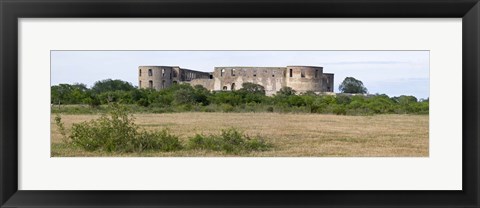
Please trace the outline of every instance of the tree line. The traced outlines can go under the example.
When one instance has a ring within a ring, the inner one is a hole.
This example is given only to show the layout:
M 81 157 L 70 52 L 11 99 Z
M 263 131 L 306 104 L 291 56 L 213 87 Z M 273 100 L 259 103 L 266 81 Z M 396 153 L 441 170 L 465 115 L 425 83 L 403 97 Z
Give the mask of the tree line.
M 93 109 L 105 104 L 114 103 L 126 104 L 135 109 L 153 113 L 194 111 L 211 112 L 293 112 L 316 113 L 326 113 L 344 115 L 399 114 L 429 114 L 429 100 L 404 95 L 395 97 L 390 97 L 384 94 L 371 95 L 343 93 L 335 95 L 318 95 L 313 92 L 308 92 L 299 94 L 289 87 L 284 87 L 273 96 L 265 96 L 265 87 L 252 83 L 243 83 L 242 88 L 234 91 L 216 91 L 212 92 L 200 85 L 194 86 L 187 84 L 176 84 L 168 88 L 160 90 L 148 89 L 138 89 L 127 81 L 107 79 L 95 82 L 90 89 L 84 84 L 62 84 L 51 86 L 51 105 L 66 105 L 75 104 L 88 105 Z M 349 90 L 353 80 L 349 79 L 347 83 L 342 83 L 341 88 Z M 364 93 L 368 92 L 363 86 L 353 85 Z

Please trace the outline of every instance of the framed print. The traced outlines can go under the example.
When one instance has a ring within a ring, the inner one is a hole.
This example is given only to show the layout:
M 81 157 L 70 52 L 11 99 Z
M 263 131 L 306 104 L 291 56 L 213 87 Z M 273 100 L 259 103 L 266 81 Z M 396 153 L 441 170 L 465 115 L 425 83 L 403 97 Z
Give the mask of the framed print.
M 1 55 L 0 197 L 1 207 L 234 207 L 479 207 L 478 74 L 480 5 L 476 0 L 454 1 L 435 0 L 399 1 L 246 1 L 90 1 L 84 0 L 50 1 L 5 1 L 1 2 Z

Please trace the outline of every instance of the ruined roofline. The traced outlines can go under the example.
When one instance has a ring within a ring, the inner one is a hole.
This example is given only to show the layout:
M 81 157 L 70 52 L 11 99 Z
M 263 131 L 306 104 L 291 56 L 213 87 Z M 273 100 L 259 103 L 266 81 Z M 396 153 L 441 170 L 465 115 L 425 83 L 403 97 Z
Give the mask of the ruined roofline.
M 217 66 L 213 68 L 231 68 L 235 67 L 242 68 L 279 68 L 296 67 L 306 67 L 319 68 L 323 68 L 323 66 L 310 66 L 294 65 L 290 65 L 286 66 Z
M 286 67 L 306 67 L 319 68 L 323 68 L 323 66 L 313 66 L 299 65 L 289 65 Z
M 207 72 L 196 70 L 184 68 L 180 68 L 180 69 L 185 70 L 196 72 L 205 73 L 210 73 L 212 72 Z
M 141 65 L 138 67 L 162 67 L 177 68 L 181 68 L 178 66 L 173 66 L 159 65 Z
M 324 68 L 321 66 L 311 66 L 293 65 L 289 65 L 287 66 L 216 66 L 213 68 L 278 68 L 297 67 L 305 67 L 320 68 Z M 141 65 L 137 67 L 163 67 L 174 68 L 178 68 L 186 70 L 194 71 L 198 71 L 199 70 L 195 70 L 186 68 L 183 68 L 179 66 L 175 66 L 157 65 Z M 201 71 L 199 71 L 199 72 L 203 72 Z
M 273 66 L 265 66 L 267 67 L 259 66 L 216 66 L 213 68 L 230 68 L 234 67 L 241 68 L 286 68 L 285 66 L 281 67 Z
M 207 72 L 196 70 L 184 68 L 182 68 L 179 66 L 174 66 L 158 65 L 141 65 L 137 67 L 158 67 L 173 68 L 178 68 L 182 70 L 185 70 L 193 72 L 206 73 L 210 73 L 212 72 Z

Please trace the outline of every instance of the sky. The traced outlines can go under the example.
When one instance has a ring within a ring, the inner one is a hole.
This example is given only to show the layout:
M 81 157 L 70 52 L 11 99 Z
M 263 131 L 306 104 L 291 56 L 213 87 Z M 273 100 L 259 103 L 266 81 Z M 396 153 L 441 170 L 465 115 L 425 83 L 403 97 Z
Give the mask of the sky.
M 362 81 L 370 94 L 386 94 L 390 96 L 412 95 L 418 98 L 429 98 L 429 51 L 51 51 L 51 86 L 63 83 L 69 84 L 78 83 L 83 83 L 90 87 L 97 81 L 107 79 L 118 79 L 130 82 L 134 85 L 138 85 L 138 66 L 145 65 L 157 65 L 174 66 L 212 73 L 214 67 L 227 66 L 255 66 L 264 67 L 268 66 L 281 67 L 292 65 L 322 66 L 324 73 L 334 73 L 334 84 L 335 92 L 339 92 L 338 87 L 346 77 L 353 77 Z

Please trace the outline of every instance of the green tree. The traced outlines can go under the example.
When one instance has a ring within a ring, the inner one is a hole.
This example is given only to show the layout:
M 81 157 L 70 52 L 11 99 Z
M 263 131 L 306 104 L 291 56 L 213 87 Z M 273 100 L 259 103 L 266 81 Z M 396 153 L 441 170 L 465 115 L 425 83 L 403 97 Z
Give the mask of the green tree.
M 402 95 L 398 97 L 393 97 L 392 99 L 398 103 L 398 104 L 403 105 L 407 105 L 411 103 L 415 103 L 418 102 L 417 98 L 413 96 L 410 96 Z
M 346 77 L 339 87 L 339 90 L 344 93 L 359 93 L 364 94 L 368 92 L 367 88 L 363 85 L 363 82 L 352 77 Z
M 289 96 L 297 94 L 295 93 L 297 92 L 290 87 L 284 86 L 286 87 L 282 87 L 277 93 L 278 95 L 282 95 Z
M 79 84 L 77 83 L 72 85 L 68 84 L 62 84 L 51 86 L 51 103 L 60 105 L 61 104 L 79 104 L 83 102 L 88 96 L 88 89 L 85 84 Z
M 175 104 L 179 105 L 186 104 L 193 104 L 195 101 L 195 94 L 194 90 L 190 88 L 191 89 L 186 88 L 182 88 L 177 90 L 174 92 L 174 100 Z
M 195 95 L 195 102 L 200 103 L 203 105 L 207 105 L 209 104 L 208 97 L 212 95 L 211 94 L 210 91 L 201 85 L 196 85 L 195 87 L 194 85 Z
M 221 92 L 216 92 L 210 97 L 209 98 L 210 102 L 213 103 L 220 105 L 225 104 L 229 104 L 233 106 L 236 106 L 242 103 L 242 97 L 240 94 L 232 92 L 220 91 Z
M 255 93 L 256 93 L 260 94 L 265 95 L 265 88 L 261 85 L 248 82 L 242 84 L 242 88 L 238 91 L 242 92 Z
M 103 80 L 95 82 L 93 88 L 92 86 L 92 91 L 95 93 L 99 94 L 104 92 L 119 91 L 130 91 L 136 88 L 130 83 L 125 81 L 119 80 L 106 79 L 104 80 Z

